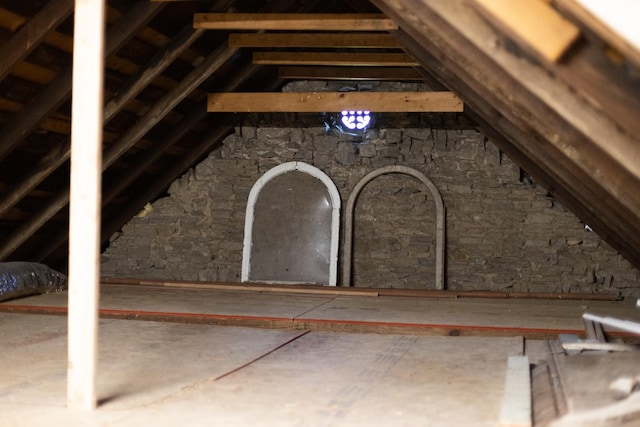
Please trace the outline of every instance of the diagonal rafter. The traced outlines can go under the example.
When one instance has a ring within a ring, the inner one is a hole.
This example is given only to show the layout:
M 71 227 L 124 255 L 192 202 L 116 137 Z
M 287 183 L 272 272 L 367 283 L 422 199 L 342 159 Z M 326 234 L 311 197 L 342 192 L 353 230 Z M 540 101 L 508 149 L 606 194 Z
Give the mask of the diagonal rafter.
M 5 157 L 7 153 L 38 127 L 39 123 L 69 98 L 71 91 L 71 83 L 72 71 L 71 66 L 67 66 L 54 81 L 36 96 L 29 105 L 25 107 L 13 117 L 12 124 L 0 134 L 0 161 Z M 162 3 L 138 2 L 114 24 L 108 30 L 104 56 L 109 56 L 118 50 L 128 39 L 132 37 L 139 28 L 144 25 L 164 6 Z
M 146 151 L 137 163 L 130 168 L 130 173 L 121 176 L 104 190 L 102 201 L 104 207 L 121 194 L 137 179 L 143 174 L 145 170 L 161 158 L 169 148 L 181 139 L 191 129 L 208 115 L 204 99 L 202 103 L 198 103 L 185 115 L 183 120 L 172 131 Z M 65 230 L 50 238 L 45 246 L 39 249 L 32 258 L 38 261 L 42 261 L 67 241 L 68 235 Z M 254 74 L 259 67 L 251 64 L 244 68 L 241 72 L 234 74 L 234 79 L 225 86 L 225 91 L 234 91 Z M 217 130 L 221 136 L 217 137 L 217 133 L 209 133 L 204 139 L 213 143 L 230 131 L 223 127 L 224 130 Z M 145 202 L 152 199 L 167 186 L 155 190 L 157 184 L 154 185 L 150 196 L 146 190 L 141 199 Z M 102 241 L 106 240 L 115 230 L 111 227 L 104 225 L 102 235 Z M 134 211 L 125 221 L 136 213 Z M 173 165 L 169 172 L 173 173 Z M 194 150 L 189 150 L 192 155 Z M 161 178 L 160 182 L 165 182 Z M 178 171 L 176 175 L 182 172 Z
M 10 71 L 12 67 L 27 56 L 39 43 L 46 35 L 50 31 L 55 28 L 73 12 L 74 6 L 74 0 L 53 0 L 45 4 L 42 9 L 14 34 L 8 42 L 0 48 L 0 58 L 4 58 L 0 62 L 0 80 L 4 79 Z
M 136 76 L 132 77 L 129 84 L 118 93 L 104 106 L 104 123 L 108 122 L 130 101 L 152 81 L 159 75 L 198 38 L 203 34 L 204 30 L 194 30 L 190 24 L 179 33 L 160 51 L 152 58 L 144 69 Z M 69 140 L 58 145 L 31 170 L 22 181 L 14 186 L 13 191 L 0 198 L 0 216 L 20 201 L 33 189 L 65 162 L 70 156 L 70 149 Z
M 152 128 L 190 93 L 219 68 L 237 52 L 238 48 L 219 47 L 207 56 L 204 61 L 175 86 L 173 90 L 167 93 L 141 118 L 112 144 L 108 148 L 103 157 L 103 170 L 109 167 L 123 154 L 134 145 Z M 52 199 L 49 204 L 32 217 L 29 221 L 23 224 L 6 240 L 0 248 L 0 260 L 4 259 L 23 243 L 59 211 L 66 206 L 69 200 L 68 188 L 64 188 Z
M 585 222 L 596 225 L 595 230 L 631 262 L 640 266 L 639 247 L 640 195 L 633 191 L 640 179 L 640 173 L 634 160 L 640 153 L 629 137 L 613 127 L 604 114 L 596 114 L 595 108 L 539 67 L 514 66 L 520 63 L 510 52 L 499 47 L 477 44 L 477 40 L 486 40 L 491 29 L 468 8 L 466 1 L 440 2 L 428 0 L 374 0 L 388 15 L 394 17 L 400 25 L 429 55 L 414 53 L 425 67 L 437 74 L 452 89 L 465 86 L 472 90 L 460 93 L 465 101 L 485 122 L 493 124 L 500 133 L 509 137 L 511 145 L 520 156 L 538 166 L 538 171 L 554 195 L 567 195 L 574 203 L 570 208 Z M 603 139 L 601 133 L 606 131 L 607 137 Z

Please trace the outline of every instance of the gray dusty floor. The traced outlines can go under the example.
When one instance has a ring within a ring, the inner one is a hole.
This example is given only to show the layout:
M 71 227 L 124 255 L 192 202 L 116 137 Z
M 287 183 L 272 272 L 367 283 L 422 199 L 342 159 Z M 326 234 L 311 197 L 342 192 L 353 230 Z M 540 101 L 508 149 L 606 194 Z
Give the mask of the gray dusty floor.
M 333 333 L 106 319 L 100 320 L 100 346 L 98 386 L 99 408 L 93 412 L 74 412 L 66 409 L 66 317 L 0 313 L 3 368 L 0 373 L 0 426 L 164 426 L 257 425 L 280 426 L 346 426 L 379 425 L 432 426 L 496 426 L 502 400 L 507 356 L 523 354 L 523 338 L 459 337 Z

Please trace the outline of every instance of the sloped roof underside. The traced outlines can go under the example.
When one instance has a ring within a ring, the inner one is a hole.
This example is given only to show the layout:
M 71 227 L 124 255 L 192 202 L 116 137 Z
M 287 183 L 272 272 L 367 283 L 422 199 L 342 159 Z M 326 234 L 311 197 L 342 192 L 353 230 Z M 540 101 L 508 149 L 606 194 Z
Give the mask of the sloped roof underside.
M 193 29 L 193 13 L 383 13 L 400 27 L 391 33 L 401 44 L 382 51 L 409 53 L 422 66 L 410 68 L 434 89 L 454 91 L 465 103 L 465 115 L 519 165 L 636 266 L 640 267 L 640 119 L 639 53 L 615 32 L 610 32 L 572 0 L 552 1 L 552 10 L 580 31 L 578 36 L 557 59 L 548 59 L 509 31 L 512 25 L 486 12 L 480 0 L 377 0 L 325 1 L 291 0 L 251 1 L 247 0 L 162 2 L 113 0 L 108 2 L 106 59 L 102 238 L 104 242 L 147 203 L 162 194 L 171 182 L 213 150 L 243 117 L 238 113 L 206 113 L 207 92 L 276 91 L 289 79 L 279 77 L 277 66 L 255 64 L 252 59 L 253 48 L 230 47 L 227 41 L 230 32 Z M 71 66 L 73 46 L 73 0 L 36 0 L 19 2 L 0 0 L 0 171 L 0 260 L 40 261 L 64 269 L 67 256 Z

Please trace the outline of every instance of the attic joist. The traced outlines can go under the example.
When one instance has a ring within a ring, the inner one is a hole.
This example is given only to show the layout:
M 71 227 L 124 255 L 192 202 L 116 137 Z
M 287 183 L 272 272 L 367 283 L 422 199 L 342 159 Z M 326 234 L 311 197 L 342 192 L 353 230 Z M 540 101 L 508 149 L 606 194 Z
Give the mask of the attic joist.
M 230 34 L 228 38 L 229 46 L 233 47 L 248 48 L 267 48 L 271 47 L 292 48 L 387 48 L 401 49 L 400 45 L 392 35 L 387 33 L 279 33 L 238 33 Z
M 419 66 L 420 64 L 408 55 L 404 53 L 378 53 L 356 52 L 253 52 L 253 63 L 263 65 L 306 65 L 329 66 L 356 66 L 360 67 L 371 66 L 387 66 L 400 67 L 404 66 L 409 67 Z
M 285 30 L 308 31 L 392 31 L 397 30 L 397 25 L 391 20 L 380 14 L 343 14 L 283 13 L 195 13 L 193 22 L 194 28 L 213 30 Z
M 388 16 L 393 16 L 414 41 L 414 49 L 409 49 L 431 71 L 450 87 L 460 93 L 471 110 L 508 137 L 513 150 L 537 168 L 531 175 L 545 182 L 553 194 L 568 195 L 566 199 L 576 203 L 568 206 L 584 221 L 593 227 L 597 232 L 636 266 L 640 265 L 640 194 L 635 190 L 640 183 L 637 141 L 630 139 L 599 111 L 560 81 L 538 66 L 522 63 L 522 59 L 503 46 L 481 42 L 500 38 L 466 1 L 442 2 L 427 0 L 374 0 Z
M 212 93 L 208 95 L 207 112 L 295 112 L 302 113 L 353 110 L 363 110 L 381 112 L 463 112 L 463 102 L 451 92 L 300 92 L 294 93 L 288 92 L 262 93 Z
M 327 80 L 341 80 L 360 81 L 364 80 L 379 81 L 421 81 L 425 79 L 416 69 L 408 67 L 342 67 L 320 66 L 284 66 L 278 68 L 278 74 L 280 78 L 285 79 Z

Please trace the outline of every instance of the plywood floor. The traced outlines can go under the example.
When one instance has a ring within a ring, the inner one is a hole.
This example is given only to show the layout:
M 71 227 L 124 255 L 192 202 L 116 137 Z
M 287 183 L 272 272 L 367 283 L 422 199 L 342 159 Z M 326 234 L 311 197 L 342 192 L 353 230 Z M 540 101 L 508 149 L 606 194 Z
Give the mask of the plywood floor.
M 0 303 L 1 344 L 3 368 L 0 372 L 0 426 L 64 425 L 69 426 L 207 426 L 211 425 L 328 426 L 394 425 L 417 426 L 497 426 L 508 356 L 527 354 L 533 363 L 546 355 L 546 342 L 535 339 L 583 329 L 580 316 L 583 311 L 638 320 L 638 311 L 631 302 L 499 299 L 447 299 L 325 295 L 221 290 L 193 290 L 136 286 L 106 285 L 102 287 L 98 379 L 99 409 L 90 413 L 66 410 L 66 293 L 44 295 Z

